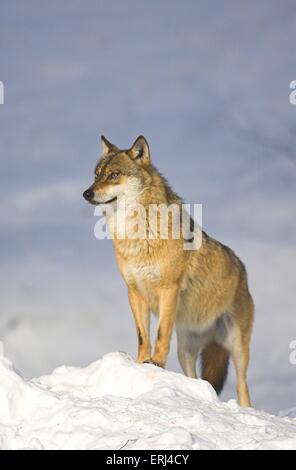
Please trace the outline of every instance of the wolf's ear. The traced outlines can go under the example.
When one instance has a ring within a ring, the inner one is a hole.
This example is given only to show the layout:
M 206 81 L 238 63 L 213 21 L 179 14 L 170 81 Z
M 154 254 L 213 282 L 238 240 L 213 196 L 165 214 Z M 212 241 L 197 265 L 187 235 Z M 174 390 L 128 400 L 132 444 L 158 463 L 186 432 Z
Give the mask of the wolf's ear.
M 137 163 L 144 166 L 148 166 L 150 162 L 150 153 L 149 146 L 147 141 L 144 136 L 139 136 L 134 143 L 132 147 L 128 150 L 128 154 L 131 158 L 133 160 Z
M 113 151 L 117 151 L 118 149 L 117 147 L 110 142 L 102 135 L 101 137 L 102 151 L 102 156 L 104 156 L 108 154 L 109 152 Z

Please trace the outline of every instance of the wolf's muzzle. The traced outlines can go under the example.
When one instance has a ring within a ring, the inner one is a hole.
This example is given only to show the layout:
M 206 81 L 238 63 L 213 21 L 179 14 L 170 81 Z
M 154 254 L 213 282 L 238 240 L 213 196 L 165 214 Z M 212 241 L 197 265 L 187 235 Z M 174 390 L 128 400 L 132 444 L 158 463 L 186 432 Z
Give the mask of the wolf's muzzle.
M 86 189 L 88 190 L 84 191 L 83 196 L 87 201 L 91 201 L 93 199 L 94 195 L 94 191 L 90 189 Z

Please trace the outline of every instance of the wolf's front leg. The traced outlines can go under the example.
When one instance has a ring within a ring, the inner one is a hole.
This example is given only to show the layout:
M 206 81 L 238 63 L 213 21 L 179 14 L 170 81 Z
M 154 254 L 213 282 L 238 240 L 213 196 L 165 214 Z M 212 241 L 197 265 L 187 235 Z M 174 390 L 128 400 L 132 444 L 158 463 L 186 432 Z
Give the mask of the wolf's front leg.
M 177 303 L 178 293 L 178 286 L 174 284 L 159 289 L 159 320 L 154 352 L 152 359 L 153 363 L 161 367 L 165 367 L 170 347 L 170 342 L 175 321 Z
M 150 333 L 150 312 L 149 307 L 145 300 L 142 296 L 138 289 L 134 286 L 128 286 L 128 296 L 130 304 L 134 317 L 137 331 L 138 339 L 138 355 L 137 362 L 143 363 L 149 361 L 151 356 Z

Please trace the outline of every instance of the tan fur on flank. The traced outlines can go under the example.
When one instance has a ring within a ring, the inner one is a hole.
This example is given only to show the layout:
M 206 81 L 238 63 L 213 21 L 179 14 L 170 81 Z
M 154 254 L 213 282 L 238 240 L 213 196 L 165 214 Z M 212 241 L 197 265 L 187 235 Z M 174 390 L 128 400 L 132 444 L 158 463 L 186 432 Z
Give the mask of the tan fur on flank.
M 237 389 L 238 399 L 241 406 L 250 406 L 250 400 L 246 378 L 249 356 L 249 345 L 253 321 L 254 305 L 248 289 L 246 269 L 243 264 L 232 250 L 202 232 L 202 244 L 198 250 L 184 250 L 184 239 L 175 239 L 171 236 L 166 239 L 155 238 L 133 239 L 129 237 L 120 240 L 116 234 L 114 216 L 107 216 L 107 221 L 113 240 L 117 262 L 121 273 L 127 285 L 130 305 L 134 316 L 138 338 L 138 362 L 151 362 L 164 368 L 168 355 L 173 328 L 176 328 L 178 344 L 178 357 L 184 373 L 191 377 L 196 377 L 196 361 L 201 354 L 202 377 L 210 382 L 218 393 L 222 390 L 227 374 L 229 354 L 233 359 L 237 376 Z M 96 168 L 94 184 L 83 194 L 91 204 L 111 203 L 114 207 L 124 197 L 128 205 L 136 201 L 146 209 L 143 217 L 147 217 L 150 204 L 180 205 L 184 203 L 170 187 L 165 179 L 151 163 L 149 147 L 144 137 L 139 137 L 129 150 L 120 150 L 102 136 L 103 155 Z M 158 331 L 153 353 L 150 344 L 150 317 L 151 311 L 158 316 Z M 134 228 L 134 214 L 126 217 L 127 234 L 131 235 Z M 198 236 L 197 229 L 194 236 Z

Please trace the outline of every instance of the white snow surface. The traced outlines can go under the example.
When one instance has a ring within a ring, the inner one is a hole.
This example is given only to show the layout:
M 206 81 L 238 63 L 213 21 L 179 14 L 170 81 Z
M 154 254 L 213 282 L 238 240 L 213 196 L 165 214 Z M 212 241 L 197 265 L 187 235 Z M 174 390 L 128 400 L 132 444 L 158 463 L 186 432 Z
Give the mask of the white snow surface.
M 177 373 L 166 371 L 149 364 L 137 364 L 125 353 L 113 352 L 84 368 L 61 366 L 50 375 L 27 381 L 17 374 L 9 360 L 0 355 L 0 449 L 155 449 L 287 449 L 296 448 L 296 419 L 282 418 L 251 409 L 241 409 L 233 399 L 224 404 L 218 399 L 212 387 L 206 381 L 191 379 Z

